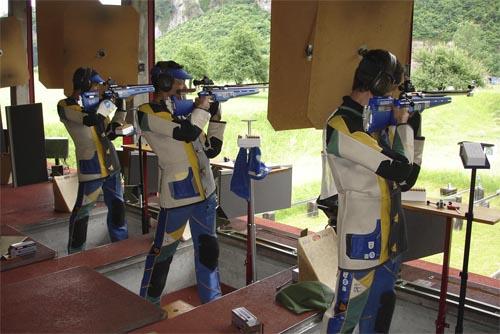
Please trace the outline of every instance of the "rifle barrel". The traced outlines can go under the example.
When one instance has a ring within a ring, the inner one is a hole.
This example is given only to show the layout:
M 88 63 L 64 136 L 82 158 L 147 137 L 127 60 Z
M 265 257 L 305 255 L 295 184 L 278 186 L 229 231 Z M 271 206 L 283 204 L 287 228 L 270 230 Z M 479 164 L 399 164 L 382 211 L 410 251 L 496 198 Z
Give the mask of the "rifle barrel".
M 429 96 L 436 96 L 455 95 L 461 95 L 468 94 L 473 91 L 470 89 L 468 90 L 456 90 L 436 91 L 421 91 L 422 94 L 425 94 Z

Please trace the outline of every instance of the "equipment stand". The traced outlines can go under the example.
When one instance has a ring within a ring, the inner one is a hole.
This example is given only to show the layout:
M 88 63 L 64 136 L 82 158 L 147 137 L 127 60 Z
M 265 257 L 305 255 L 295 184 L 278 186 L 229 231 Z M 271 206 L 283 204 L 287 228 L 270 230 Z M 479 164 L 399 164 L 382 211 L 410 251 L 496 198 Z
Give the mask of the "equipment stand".
M 457 322 L 455 330 L 455 333 L 463 333 L 463 321 L 466 295 L 468 275 L 468 268 L 471 236 L 473 217 L 474 197 L 476 178 L 476 173 L 477 169 L 490 169 L 490 164 L 484 152 L 484 148 L 493 145 L 489 144 L 466 142 L 460 142 L 460 155 L 464 168 L 471 169 L 471 178 L 469 198 L 468 211 L 466 214 L 467 221 L 464 250 L 463 267 L 460 273 L 461 280 L 459 302 L 457 316 Z
M 250 177 L 249 184 L 249 199 L 247 202 L 247 243 L 246 266 L 246 284 L 248 285 L 256 281 L 257 281 L 256 264 L 256 228 L 254 220 L 255 213 L 254 190 L 254 180 Z M 239 137 L 238 140 L 238 145 L 240 148 L 244 148 L 248 150 L 253 147 L 260 147 L 260 137 L 251 135 L 251 122 L 256 120 L 242 120 L 248 124 L 248 133 L 245 138 Z
M 147 190 L 145 187 L 144 179 L 147 178 L 147 165 L 147 160 L 143 158 L 142 143 L 142 137 L 139 133 L 138 143 L 139 161 L 139 172 L 140 178 L 138 186 L 139 199 L 139 203 L 141 210 L 141 219 L 142 233 L 145 234 L 149 233 L 149 215 L 148 211 Z M 147 156 L 147 151 L 143 153 Z
M 257 280 L 256 267 L 256 228 L 254 220 L 255 211 L 254 210 L 254 180 L 250 179 L 250 199 L 247 204 L 247 247 L 246 270 L 246 284 L 249 285 Z
M 461 280 L 459 300 L 457 319 L 457 325 L 456 323 L 455 333 L 463 333 L 463 320 L 467 286 L 468 276 L 468 268 L 472 226 L 473 218 L 474 195 L 475 189 L 476 173 L 477 169 L 472 167 L 471 176 L 470 191 L 469 198 L 468 211 L 466 214 L 467 221 L 464 250 L 463 267 L 460 273 Z

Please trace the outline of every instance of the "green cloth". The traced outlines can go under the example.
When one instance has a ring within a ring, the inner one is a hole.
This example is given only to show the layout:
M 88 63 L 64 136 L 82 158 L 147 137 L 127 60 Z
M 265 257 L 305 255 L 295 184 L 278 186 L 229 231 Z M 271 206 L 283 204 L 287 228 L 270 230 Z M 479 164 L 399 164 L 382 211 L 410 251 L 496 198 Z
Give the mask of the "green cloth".
M 318 281 L 305 281 L 290 285 L 280 290 L 276 295 L 276 301 L 294 313 L 298 314 L 313 310 L 324 311 L 331 306 L 334 296 L 334 292 L 326 285 Z

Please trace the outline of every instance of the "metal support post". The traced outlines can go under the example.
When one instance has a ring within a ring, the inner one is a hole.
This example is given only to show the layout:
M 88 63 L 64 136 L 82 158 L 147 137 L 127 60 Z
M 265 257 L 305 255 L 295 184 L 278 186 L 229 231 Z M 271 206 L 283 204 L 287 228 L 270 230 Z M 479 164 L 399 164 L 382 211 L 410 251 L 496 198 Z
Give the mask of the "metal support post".
M 471 176 L 471 180 L 468 211 L 466 215 L 467 221 L 464 252 L 463 266 L 462 270 L 460 274 L 461 278 L 460 292 L 458 310 L 457 318 L 457 322 L 455 330 L 455 333 L 463 333 L 463 320 L 467 286 L 468 274 L 468 268 L 470 248 L 473 217 L 474 196 L 475 188 L 476 173 L 477 169 L 472 167 Z

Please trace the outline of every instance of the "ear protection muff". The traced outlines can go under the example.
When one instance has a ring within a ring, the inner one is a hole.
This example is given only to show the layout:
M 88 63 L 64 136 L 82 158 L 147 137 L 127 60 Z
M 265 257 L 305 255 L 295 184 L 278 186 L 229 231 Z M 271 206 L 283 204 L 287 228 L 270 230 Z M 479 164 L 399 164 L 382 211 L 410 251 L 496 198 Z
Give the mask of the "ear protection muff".
M 371 82 L 369 86 L 370 91 L 376 96 L 383 96 L 392 90 L 392 86 L 396 83 L 396 78 L 395 80 L 394 75 L 397 65 L 397 60 L 395 56 L 391 52 L 387 51 L 388 61 L 384 61 L 378 60 L 373 59 L 374 63 L 379 64 L 380 68 L 377 74 Z
M 151 81 L 156 90 L 166 92 L 170 91 L 174 82 L 174 77 L 166 71 L 162 69 L 158 66 L 154 66 L 151 71 Z
M 165 73 L 161 73 L 158 78 L 158 86 L 160 90 L 166 92 L 170 91 L 174 82 L 174 78 L 167 72 L 163 72 Z

